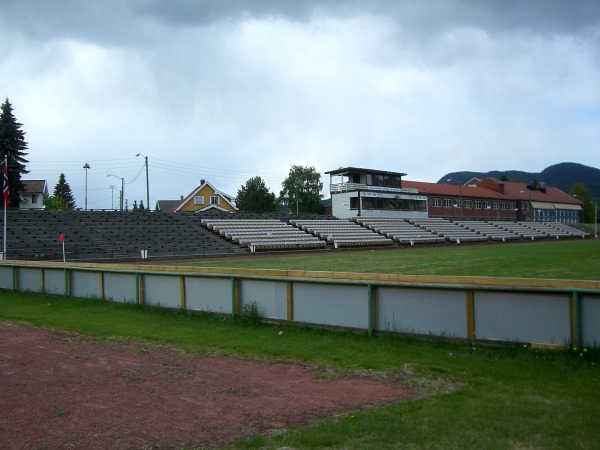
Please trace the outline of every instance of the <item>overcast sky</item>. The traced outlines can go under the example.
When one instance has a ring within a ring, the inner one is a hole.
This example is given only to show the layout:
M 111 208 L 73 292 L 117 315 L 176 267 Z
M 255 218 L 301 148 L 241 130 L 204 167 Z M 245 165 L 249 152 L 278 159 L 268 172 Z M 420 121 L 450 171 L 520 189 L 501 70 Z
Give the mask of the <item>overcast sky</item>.
M 321 173 L 341 167 L 354 166 L 408 173 L 406 179 L 434 182 L 450 171 L 524 170 L 537 172 L 554 163 L 569 161 L 599 167 L 600 119 L 600 3 L 596 0 L 401 1 L 199 0 L 0 0 L 0 97 L 9 99 L 29 145 L 28 179 L 47 179 L 51 192 L 63 171 L 80 207 L 84 206 L 85 162 L 92 168 L 88 171 L 88 208 L 111 208 L 111 193 L 117 206 L 121 179 L 125 181 L 125 198 L 145 202 L 146 188 L 142 154 L 148 157 L 151 207 L 157 199 L 176 199 L 191 192 L 203 178 L 234 197 L 244 181 L 259 174 L 276 195 L 292 164 L 313 166 Z M 329 176 L 323 175 L 325 197 L 329 197 Z

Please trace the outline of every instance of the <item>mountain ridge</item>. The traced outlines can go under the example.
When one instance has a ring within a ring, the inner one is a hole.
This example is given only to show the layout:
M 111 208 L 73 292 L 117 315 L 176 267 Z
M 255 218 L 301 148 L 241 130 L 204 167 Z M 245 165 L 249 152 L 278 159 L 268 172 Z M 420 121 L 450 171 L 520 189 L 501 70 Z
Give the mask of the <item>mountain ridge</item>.
M 573 162 L 563 162 L 546 167 L 540 172 L 529 172 L 517 170 L 494 170 L 486 172 L 463 171 L 457 172 L 450 172 L 439 179 L 437 183 L 460 184 L 464 184 L 473 178 L 478 178 L 482 179 L 492 177 L 499 179 L 503 176 L 507 176 L 509 181 L 523 182 L 528 183 L 534 180 L 540 182 L 544 182 L 548 185 L 553 186 L 567 193 L 569 193 L 573 185 L 577 183 L 583 183 L 587 188 L 592 198 L 600 199 L 600 169 Z

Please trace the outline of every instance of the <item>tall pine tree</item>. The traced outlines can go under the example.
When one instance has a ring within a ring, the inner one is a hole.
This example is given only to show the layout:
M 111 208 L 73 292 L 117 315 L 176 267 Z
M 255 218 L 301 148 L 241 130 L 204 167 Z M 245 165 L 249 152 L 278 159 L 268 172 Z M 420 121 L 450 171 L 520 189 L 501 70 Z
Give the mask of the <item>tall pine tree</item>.
M 60 173 L 59 180 L 54 189 L 53 196 L 56 200 L 59 205 L 59 209 L 63 210 L 67 210 L 74 209 L 76 205 L 71 189 L 65 177 L 64 173 Z
M 9 192 L 10 196 L 9 207 L 18 208 L 21 201 L 21 194 L 24 190 L 24 186 L 21 180 L 22 174 L 30 173 L 24 166 L 29 161 L 25 159 L 28 146 L 25 140 L 25 133 L 21 130 L 22 124 L 18 123 L 13 114 L 12 106 L 7 98 L 1 107 L 0 120 L 0 158 L 7 158 L 8 166 Z

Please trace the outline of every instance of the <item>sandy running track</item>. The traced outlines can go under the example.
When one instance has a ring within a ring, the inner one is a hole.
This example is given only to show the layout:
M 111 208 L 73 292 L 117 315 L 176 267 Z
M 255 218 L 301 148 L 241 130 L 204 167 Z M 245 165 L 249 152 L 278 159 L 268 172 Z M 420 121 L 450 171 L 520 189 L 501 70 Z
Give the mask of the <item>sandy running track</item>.
M 233 358 L 187 355 L 174 349 L 144 342 L 98 341 L 77 334 L 0 321 L 0 449 L 60 448 L 103 449 L 206 447 L 225 445 L 243 437 L 307 423 L 312 420 L 352 410 L 417 397 L 416 391 L 366 378 L 344 378 L 319 381 L 315 370 L 298 364 L 258 362 Z

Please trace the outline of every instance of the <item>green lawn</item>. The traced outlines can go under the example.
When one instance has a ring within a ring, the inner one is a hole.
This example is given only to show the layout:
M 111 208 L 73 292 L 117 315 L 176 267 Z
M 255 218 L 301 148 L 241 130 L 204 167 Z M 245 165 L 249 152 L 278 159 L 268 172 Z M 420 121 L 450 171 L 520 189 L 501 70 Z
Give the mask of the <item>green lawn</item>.
M 466 342 L 451 342 L 386 335 L 369 338 L 366 334 L 258 323 L 205 314 L 190 314 L 131 305 L 112 304 L 99 300 L 86 300 L 2 291 L 0 295 L 0 319 L 29 322 L 36 325 L 71 330 L 100 338 L 145 339 L 177 346 L 192 353 L 236 354 L 244 357 L 300 361 L 319 366 L 318 373 L 370 370 L 406 376 L 406 382 L 427 394 L 424 398 L 373 410 L 355 411 L 341 417 L 327 419 L 274 436 L 257 436 L 239 443 L 239 448 L 327 448 L 338 449 L 433 448 L 456 449 L 470 448 L 585 449 L 600 448 L 598 434 L 600 427 L 600 350 L 574 349 L 544 352 L 521 346 L 489 346 Z M 486 246 L 469 246 L 365 252 L 338 252 L 291 258 L 249 259 L 227 262 L 209 261 L 206 265 L 296 269 L 466 275 L 528 276 L 598 280 L 598 241 L 582 241 Z
M 600 240 L 578 240 L 468 246 L 464 245 L 392 249 L 371 251 L 344 251 L 313 253 L 302 256 L 274 258 L 255 258 L 251 256 L 224 261 L 208 261 L 193 264 L 199 266 L 299 270 L 363 272 L 376 273 L 392 273 L 414 275 L 496 276 L 501 277 L 548 278 L 590 280 L 600 280 Z

